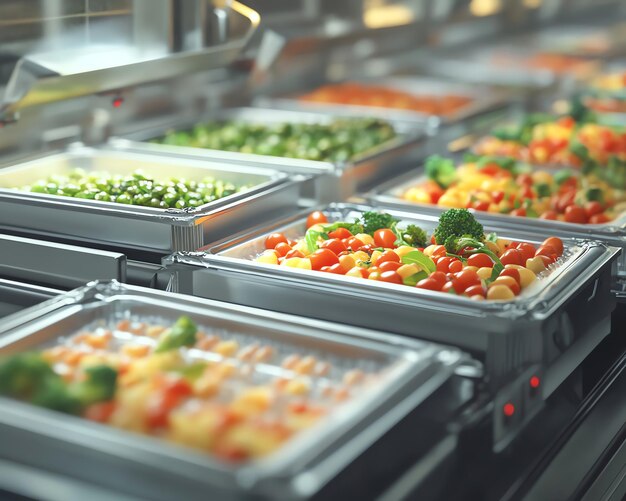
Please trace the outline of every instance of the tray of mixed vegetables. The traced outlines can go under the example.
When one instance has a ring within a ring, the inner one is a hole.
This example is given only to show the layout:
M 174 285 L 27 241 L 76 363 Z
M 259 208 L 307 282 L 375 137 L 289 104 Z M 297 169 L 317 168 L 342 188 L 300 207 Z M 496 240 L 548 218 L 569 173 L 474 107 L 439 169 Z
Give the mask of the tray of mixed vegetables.
M 322 459 L 326 460 L 373 422 L 386 427 L 385 414 L 390 406 L 422 391 L 424 398 L 450 377 L 463 355 L 455 350 L 366 331 L 356 332 L 337 326 L 137 288 L 114 283 L 93 284 L 11 318 L 0 337 L 0 437 L 8 442 L 13 427 L 33 433 L 25 440 L 44 456 L 55 441 L 67 442 L 56 433 L 65 427 L 89 453 L 85 462 L 96 468 L 99 454 L 112 444 L 118 470 L 128 472 L 128 450 L 141 455 L 141 461 L 156 471 L 177 472 L 182 468 L 193 468 L 181 478 L 202 483 L 209 493 L 212 484 L 258 492 L 275 488 Z M 56 412 L 44 412 L 10 402 L 9 398 Z M 345 460 L 338 457 L 331 475 L 338 474 Z M 69 471 L 73 468 L 71 452 L 64 460 Z M 358 447 L 352 447 L 347 456 L 357 454 Z M 377 430 L 366 442 L 380 436 Z M 63 414 L 82 418 L 68 420 Z M 2 455 L 12 454 L 4 447 Z
M 225 229 L 232 232 L 232 224 L 244 222 L 256 213 L 278 211 L 288 206 L 297 206 L 299 189 L 296 182 L 283 173 L 269 168 L 251 168 L 244 162 L 226 167 L 218 163 L 179 156 L 163 156 L 125 151 L 110 145 L 94 148 L 72 145 L 65 150 L 7 165 L 0 172 L 0 224 L 21 231 L 30 231 L 79 240 L 97 241 L 107 245 L 164 251 L 193 250 L 206 243 L 211 234 L 221 238 Z
M 181 275 L 181 288 L 193 294 L 307 316 L 382 329 L 410 336 L 427 338 L 488 354 L 500 376 L 518 362 L 499 352 L 521 342 L 528 350 L 522 357 L 540 357 L 542 339 L 561 315 L 592 315 L 600 326 L 615 304 L 610 288 L 612 265 L 620 251 L 596 242 L 554 237 L 549 230 L 543 233 L 506 229 L 496 236 L 489 224 L 482 225 L 467 209 L 451 209 L 438 216 L 411 211 L 352 204 L 332 204 L 312 213 L 299 213 L 209 247 L 203 253 L 185 253 L 172 256 L 166 264 L 193 272 L 189 282 Z M 584 335 L 591 324 L 586 321 L 573 329 L 572 338 Z M 586 294 L 596 287 L 601 296 Z M 596 280 L 606 284 L 601 290 Z

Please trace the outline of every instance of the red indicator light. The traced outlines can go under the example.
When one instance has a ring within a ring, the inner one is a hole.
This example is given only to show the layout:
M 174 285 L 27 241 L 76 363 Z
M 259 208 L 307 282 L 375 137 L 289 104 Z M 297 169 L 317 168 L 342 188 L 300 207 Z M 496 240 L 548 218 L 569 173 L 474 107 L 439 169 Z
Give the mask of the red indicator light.
M 508 402 L 503 407 L 503 412 L 504 416 L 508 418 L 513 416 L 515 412 L 515 407 L 512 403 Z
M 120 97 L 116 98 L 115 98 L 112 103 L 113 107 L 118 108 L 121 106 L 124 100 Z
M 535 389 L 537 389 L 540 385 L 541 382 L 539 377 L 535 376 L 532 376 L 529 381 L 530 388 Z

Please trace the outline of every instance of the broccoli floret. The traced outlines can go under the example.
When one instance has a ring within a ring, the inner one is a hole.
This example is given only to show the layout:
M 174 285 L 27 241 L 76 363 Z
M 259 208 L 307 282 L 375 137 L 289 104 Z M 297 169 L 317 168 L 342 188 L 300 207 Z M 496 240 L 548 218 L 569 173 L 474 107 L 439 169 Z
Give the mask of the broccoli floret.
M 58 375 L 54 373 L 49 363 L 42 358 L 40 354 L 32 352 L 26 352 L 0 361 L 0 394 L 26 400 L 30 400 L 47 380 L 58 378 Z
M 484 231 L 483 227 L 467 209 L 458 209 L 452 208 L 441 214 L 438 225 L 434 232 L 435 240 L 438 244 L 444 244 L 452 237 L 471 237 L 479 241 L 484 240 Z
M 163 333 L 155 350 L 155 353 L 160 353 L 179 348 L 183 346 L 191 346 L 195 344 L 196 340 L 197 327 L 193 321 L 187 316 L 181 316 L 172 327 Z
M 106 365 L 100 365 L 87 368 L 85 372 L 87 379 L 81 382 L 69 386 L 69 393 L 79 401 L 82 406 L 87 406 L 95 403 L 109 400 L 113 398 L 116 390 L 117 376 L 117 371 Z
M 425 172 L 428 178 L 436 182 L 440 187 L 445 188 L 449 187 L 456 179 L 456 171 L 454 163 L 452 160 L 436 155 L 434 155 L 427 158 L 425 164 Z
M 29 352 L 17 355 L 0 362 L 0 394 L 17 398 L 40 406 L 59 411 L 78 415 L 84 407 L 92 403 L 108 400 L 114 396 L 116 385 L 117 371 L 107 366 L 98 366 L 86 369 L 87 380 L 79 383 L 67 383 L 57 374 L 53 370 L 49 363 L 38 353 Z
M 362 219 L 356 221 L 356 224 L 362 224 L 363 228 L 363 232 L 372 235 L 377 230 L 385 228 L 391 228 L 393 224 L 398 222 L 398 220 L 389 214 L 371 211 L 362 213 Z
M 416 225 L 410 224 L 404 230 L 400 230 L 400 232 L 402 239 L 407 245 L 415 247 L 426 247 L 428 239 L 426 231 Z

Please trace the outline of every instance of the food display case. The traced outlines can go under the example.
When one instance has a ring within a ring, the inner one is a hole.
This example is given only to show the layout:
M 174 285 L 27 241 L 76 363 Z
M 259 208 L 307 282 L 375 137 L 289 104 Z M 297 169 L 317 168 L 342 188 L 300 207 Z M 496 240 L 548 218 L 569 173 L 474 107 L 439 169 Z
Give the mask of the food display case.
M 313 425 L 296 427 L 293 435 L 272 453 L 265 442 L 259 443 L 263 456 L 235 459 L 192 448 L 200 443 L 186 440 L 170 446 L 156 433 L 146 438 L 133 431 L 121 431 L 82 419 L 4 399 L 0 420 L 3 456 L 27 465 L 69 475 L 93 482 L 99 466 L 111 474 L 99 477 L 96 483 L 118 492 L 151 499 L 170 499 L 174 495 L 184 495 L 186 499 L 200 499 L 210 493 L 223 499 L 306 498 L 325 488 L 333 492 L 332 483 L 353 461 L 376 451 L 374 445 L 400 422 L 408 417 L 415 426 L 419 421 L 414 412 L 445 387 L 467 357 L 455 349 L 361 329 L 357 331 L 337 325 L 126 286 L 113 282 L 90 285 L 25 311 L 21 317 L 7 319 L 0 340 L 3 356 L 48 348 L 49 357 L 57 347 L 82 349 L 72 336 L 90 330 L 100 338 L 112 332 L 107 350 L 113 354 L 128 344 L 158 346 L 153 357 L 159 357 L 158 342 L 149 331 L 151 326 L 173 324 L 180 315 L 187 315 L 204 331 L 204 337 L 182 353 L 181 367 L 229 363 L 234 373 L 223 383 L 222 400 L 243 410 L 244 393 L 267 391 L 278 419 L 287 419 L 293 405 L 319 407 Z M 212 349 L 202 341 L 217 335 L 226 343 L 236 343 L 242 348 L 227 352 L 215 345 Z M 314 356 L 321 370 L 284 364 L 294 356 L 304 362 Z M 131 473 L 162 480 L 158 482 L 127 483 L 119 480 Z M 410 440 L 392 454 L 400 461 L 419 441 Z M 267 354 L 253 360 L 243 353 L 251 346 Z M 348 394 L 340 399 L 324 394 L 342 388 Z M 292 381 L 306 386 L 292 394 L 289 386 Z M 36 456 L 26 454 L 32 447 L 42 452 Z M 57 453 L 64 454 L 64 462 L 56 461 Z M 87 457 L 91 468 L 80 467 Z M 147 328 L 141 333 L 135 329 L 139 324 Z M 248 405 L 246 412 L 259 413 Z
M 472 1 L 397 0 L 185 1 L 36 2 L 23 0 L 0 4 L 0 498 L 54 501 L 69 499 L 234 499 L 329 500 L 342 499 L 619 500 L 626 492 L 623 475 L 626 271 L 623 98 L 624 4 L 616 0 Z M 443 214 L 455 214 L 472 228 L 438 239 Z M 483 168 L 507 178 L 505 188 L 469 179 Z M 512 119 L 522 117 L 523 138 L 506 126 Z M 366 230 L 368 216 L 381 224 Z M 432 156 L 446 168 L 432 170 Z
M 368 112 L 357 113 L 339 109 L 323 111 L 304 108 L 293 110 L 245 107 L 219 110 L 197 120 L 193 123 L 170 123 L 129 136 L 126 140 L 113 140 L 129 150 L 140 149 L 158 154 L 177 154 L 196 155 L 199 159 L 221 162 L 250 162 L 257 166 L 263 165 L 269 168 L 277 168 L 283 172 L 318 176 L 304 192 L 304 196 L 327 201 L 336 197 L 344 198 L 376 182 L 404 171 L 412 161 L 428 152 L 426 141 L 427 123 L 423 120 L 411 120 L 406 117 L 387 117 L 381 122 L 392 127 L 394 135 L 362 151 L 346 151 L 342 159 L 326 158 L 321 151 L 311 155 L 305 150 L 300 158 L 281 157 L 280 149 L 269 149 L 261 155 L 257 150 L 250 154 L 243 145 L 228 144 L 231 152 L 193 146 L 199 142 L 192 135 L 187 147 L 187 140 L 176 140 L 176 132 L 193 133 L 194 125 L 229 122 L 270 127 L 279 127 L 284 124 L 302 124 L 304 128 L 309 124 L 321 127 L 332 127 L 334 122 L 337 126 L 330 134 L 340 132 L 342 120 L 365 120 L 373 115 Z M 352 147 L 349 139 L 337 144 L 338 148 Z M 168 140 L 168 133 L 175 136 Z M 154 140 L 163 139 L 158 145 Z M 285 134 L 278 130 L 277 135 Z

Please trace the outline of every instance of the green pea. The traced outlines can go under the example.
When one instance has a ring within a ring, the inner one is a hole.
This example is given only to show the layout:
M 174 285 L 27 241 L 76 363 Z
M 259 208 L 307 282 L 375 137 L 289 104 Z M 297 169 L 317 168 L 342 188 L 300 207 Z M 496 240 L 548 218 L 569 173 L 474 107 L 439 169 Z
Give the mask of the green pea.
M 131 196 L 126 193 L 122 193 L 124 194 L 119 195 L 116 200 L 117 203 L 126 204 L 131 204 L 132 202 Z
M 109 194 L 103 191 L 102 191 L 98 193 L 97 193 L 94 198 L 96 200 L 102 201 L 106 201 L 106 202 L 110 201 L 110 197 Z
M 199 207 L 201 204 L 202 206 L 202 200 L 200 200 L 196 198 L 191 198 L 193 199 L 188 200 L 188 206 L 193 207 Z
M 181 209 L 185 207 L 186 205 L 186 204 L 185 200 L 181 199 L 180 199 L 176 201 L 174 205 L 176 208 Z
M 175 204 L 179 197 L 177 193 L 167 193 L 163 196 L 162 200 L 169 205 L 172 206 Z

